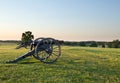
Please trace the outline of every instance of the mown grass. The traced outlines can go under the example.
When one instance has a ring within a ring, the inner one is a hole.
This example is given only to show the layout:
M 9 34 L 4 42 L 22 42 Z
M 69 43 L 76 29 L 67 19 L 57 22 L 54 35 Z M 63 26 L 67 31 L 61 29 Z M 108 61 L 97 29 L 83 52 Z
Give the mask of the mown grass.
M 33 58 L 32 56 L 25 59 L 17 63 L 13 64 L 10 64 L 4 63 L 8 60 L 15 59 L 13 58 L 18 57 L 23 54 L 27 52 L 29 50 L 24 48 L 17 50 L 14 48 L 18 45 L 14 44 L 0 44 L 0 83 L 120 83 L 120 49 L 106 48 L 99 48 L 81 47 L 63 46 L 62 47 L 62 55 L 58 60 L 56 63 L 50 64 L 45 64 Z

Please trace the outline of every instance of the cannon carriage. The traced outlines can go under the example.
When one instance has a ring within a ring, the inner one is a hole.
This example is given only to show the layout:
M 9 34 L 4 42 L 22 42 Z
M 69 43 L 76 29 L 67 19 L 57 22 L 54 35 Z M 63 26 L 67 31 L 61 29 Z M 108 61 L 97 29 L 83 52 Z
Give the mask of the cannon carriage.
M 30 51 L 27 53 L 21 56 L 14 60 L 9 61 L 9 63 L 14 63 L 19 61 L 29 56 L 32 56 L 38 60 L 44 63 L 50 64 L 48 63 L 53 63 L 60 57 L 61 53 L 61 46 L 60 41 L 53 38 L 38 38 L 34 40 L 30 45 Z

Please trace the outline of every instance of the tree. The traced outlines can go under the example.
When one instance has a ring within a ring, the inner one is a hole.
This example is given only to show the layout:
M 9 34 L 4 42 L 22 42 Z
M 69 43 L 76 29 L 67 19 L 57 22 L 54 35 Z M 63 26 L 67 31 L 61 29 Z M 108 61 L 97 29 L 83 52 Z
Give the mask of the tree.
M 112 48 L 112 42 L 107 42 L 108 47 L 111 48 Z
M 34 40 L 34 34 L 33 36 L 31 31 L 25 31 L 27 32 L 23 33 L 22 34 L 21 42 L 24 43 L 28 43 L 32 41 L 33 38 Z
M 90 47 L 97 47 L 98 46 L 97 43 L 98 42 L 92 41 Z
M 119 48 L 120 44 L 120 42 L 117 38 L 117 40 L 113 40 L 112 45 L 113 48 Z
M 85 42 L 79 42 L 79 45 L 82 46 L 86 46 Z
M 18 49 L 22 47 L 28 48 L 26 47 L 28 46 L 33 42 L 34 36 L 34 34 L 33 36 L 31 31 L 27 31 L 24 33 L 22 33 L 21 44 L 15 48 Z

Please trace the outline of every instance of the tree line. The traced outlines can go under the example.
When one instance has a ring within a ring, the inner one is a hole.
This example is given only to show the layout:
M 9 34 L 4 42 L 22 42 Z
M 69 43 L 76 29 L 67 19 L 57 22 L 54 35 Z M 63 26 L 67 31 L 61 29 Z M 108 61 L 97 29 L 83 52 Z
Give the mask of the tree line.
M 113 48 L 120 48 L 120 42 L 117 38 L 116 40 L 114 40 L 110 42 L 105 42 L 99 41 L 101 42 L 95 41 L 83 41 L 79 42 L 65 41 L 61 40 L 63 41 L 59 41 L 61 44 L 71 46 L 79 46 L 92 47 L 101 47 L 106 48 L 104 47 Z M 23 33 L 22 32 L 22 36 L 20 41 L 12 40 L 4 41 L 0 40 L 0 42 L 4 42 L 5 44 L 5 42 L 12 43 L 19 43 L 20 45 L 18 47 L 20 46 L 21 48 L 21 46 L 26 47 L 30 45 L 31 42 L 32 44 L 34 37 L 34 36 L 31 31 L 27 31 Z
M 114 40 L 110 42 L 106 42 L 102 41 L 104 42 L 100 41 L 99 42 L 97 41 L 88 41 L 74 42 L 68 41 L 64 41 L 64 45 L 73 46 L 79 46 L 92 47 L 101 47 L 106 48 L 104 47 L 113 48 L 120 48 L 120 42 L 117 38 L 116 40 Z
M 110 48 L 120 48 L 120 40 L 116 39 L 117 40 L 114 40 L 110 42 L 106 42 L 102 41 L 104 42 L 100 41 L 99 42 L 97 41 L 86 41 L 76 42 L 74 41 L 75 42 L 69 41 L 62 41 L 64 40 L 61 41 L 63 45 L 72 46 L 77 46 L 90 47 L 97 47 Z M 0 40 L 0 43 L 13 43 L 20 44 L 21 40 L 5 40 L 7 41 Z

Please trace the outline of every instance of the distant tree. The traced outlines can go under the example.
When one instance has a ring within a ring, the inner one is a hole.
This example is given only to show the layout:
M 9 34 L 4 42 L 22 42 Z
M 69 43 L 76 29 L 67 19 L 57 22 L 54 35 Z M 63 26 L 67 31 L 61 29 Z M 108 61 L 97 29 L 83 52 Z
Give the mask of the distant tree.
M 82 46 L 86 46 L 85 42 L 79 42 L 79 45 Z
M 65 45 L 70 45 L 70 42 L 69 41 L 65 41 L 64 44 Z
M 112 45 L 113 48 L 119 48 L 120 44 L 120 42 L 117 38 L 117 40 L 113 40 Z
M 107 44 L 108 48 L 112 48 L 112 42 L 107 42 Z
M 103 43 L 102 44 L 102 48 L 105 48 L 105 45 L 107 44 Z
M 98 42 L 92 41 L 90 47 L 97 47 L 98 46 L 97 43 Z
M 72 47 L 73 46 L 77 46 L 77 42 L 71 42 Z

